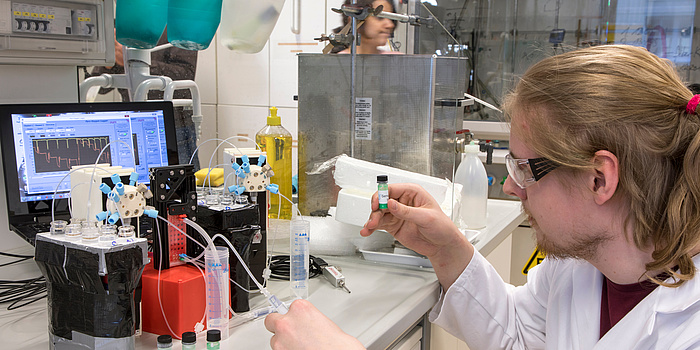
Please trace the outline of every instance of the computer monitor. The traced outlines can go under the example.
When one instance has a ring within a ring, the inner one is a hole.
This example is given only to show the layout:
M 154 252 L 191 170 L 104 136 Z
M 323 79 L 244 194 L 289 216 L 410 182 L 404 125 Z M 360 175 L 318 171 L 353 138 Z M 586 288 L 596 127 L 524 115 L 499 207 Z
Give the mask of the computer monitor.
M 124 103 L 81 103 L 0 105 L 0 144 L 4 169 L 4 179 L 10 228 L 30 242 L 34 239 L 31 230 L 24 228 L 29 224 L 51 221 L 51 202 L 55 198 L 55 217 L 69 219 L 68 198 L 70 194 L 70 176 L 63 179 L 73 166 L 94 164 L 100 154 L 99 163 L 132 168 L 139 174 L 139 182 L 148 184 L 148 168 L 178 164 L 178 157 L 172 102 L 128 102 Z M 107 143 L 111 145 L 100 155 Z

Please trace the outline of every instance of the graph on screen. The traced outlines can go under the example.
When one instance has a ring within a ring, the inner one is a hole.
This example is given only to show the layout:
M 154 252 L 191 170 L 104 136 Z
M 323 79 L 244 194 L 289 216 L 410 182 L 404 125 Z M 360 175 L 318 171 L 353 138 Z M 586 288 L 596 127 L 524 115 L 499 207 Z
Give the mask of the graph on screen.
M 76 166 L 93 164 L 102 150 L 109 142 L 109 136 L 94 136 L 90 137 L 80 137 L 48 138 L 31 140 L 34 154 L 35 169 L 36 173 L 41 173 L 61 171 L 66 171 L 70 170 L 72 166 Z M 107 150 L 100 155 L 99 163 L 112 165 L 111 157 L 111 153 Z

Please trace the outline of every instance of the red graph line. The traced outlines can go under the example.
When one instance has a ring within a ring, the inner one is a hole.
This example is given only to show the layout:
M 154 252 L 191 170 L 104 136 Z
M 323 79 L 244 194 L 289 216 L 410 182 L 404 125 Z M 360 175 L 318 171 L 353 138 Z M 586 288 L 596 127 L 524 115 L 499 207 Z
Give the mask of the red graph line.
M 47 165 L 55 162 L 55 166 L 59 169 L 68 169 L 74 165 L 82 165 L 94 162 L 94 159 L 82 159 L 88 156 L 83 157 L 82 152 L 89 151 L 89 156 L 92 156 L 100 151 L 109 141 L 109 137 L 95 137 L 91 138 L 75 138 L 45 139 L 32 141 L 35 154 L 45 157 Z M 109 163 L 111 159 L 109 152 L 105 151 L 100 158 L 100 162 L 105 162 Z M 42 151 L 39 142 L 45 143 L 45 151 Z M 66 150 L 71 150 L 72 147 L 77 147 L 66 156 Z M 56 144 L 52 149 L 49 145 L 50 142 Z M 65 168 L 61 167 L 63 163 L 67 164 Z M 57 153 L 61 155 L 52 155 L 52 152 Z M 65 145 L 62 149 L 61 147 L 64 142 Z

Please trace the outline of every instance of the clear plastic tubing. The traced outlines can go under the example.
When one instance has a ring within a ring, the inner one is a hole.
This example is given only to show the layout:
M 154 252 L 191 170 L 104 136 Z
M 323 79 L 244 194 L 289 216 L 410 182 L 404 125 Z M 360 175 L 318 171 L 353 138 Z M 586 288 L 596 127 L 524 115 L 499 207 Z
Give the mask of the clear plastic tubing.
M 229 252 L 227 247 L 216 247 L 216 253 L 209 248 L 205 250 L 206 311 L 207 319 L 207 330 L 218 329 L 221 333 L 221 339 L 227 339 L 229 334 L 229 305 L 230 301 L 229 266 Z
M 309 240 L 310 222 L 302 220 L 292 220 L 290 227 L 291 231 L 290 240 L 290 280 L 293 297 L 296 299 L 300 298 L 303 299 L 308 299 L 309 269 Z

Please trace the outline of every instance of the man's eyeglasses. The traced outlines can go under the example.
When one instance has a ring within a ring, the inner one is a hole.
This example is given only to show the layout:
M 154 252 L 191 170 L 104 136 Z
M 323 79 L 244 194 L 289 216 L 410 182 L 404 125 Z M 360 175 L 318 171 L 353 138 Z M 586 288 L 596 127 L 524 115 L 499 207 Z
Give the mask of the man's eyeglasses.
M 559 166 L 546 158 L 520 159 L 513 158 L 511 154 L 506 154 L 505 159 L 507 169 L 510 176 L 517 185 L 522 189 L 523 189 L 535 183 L 551 171 Z

